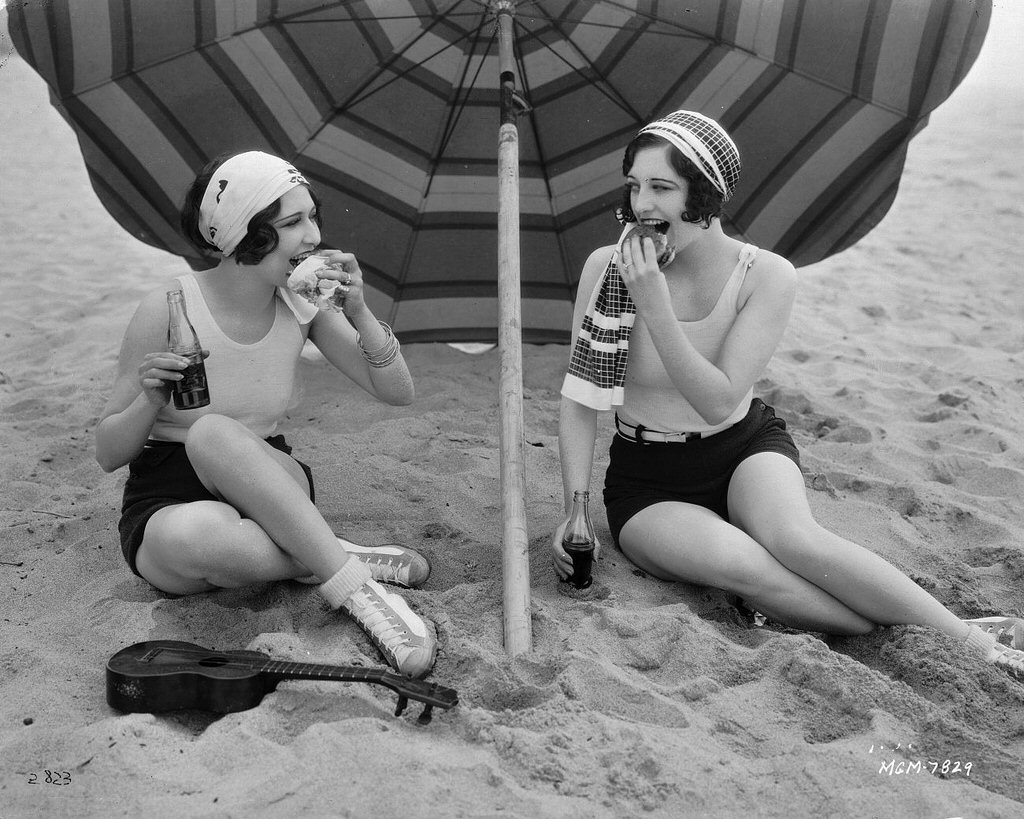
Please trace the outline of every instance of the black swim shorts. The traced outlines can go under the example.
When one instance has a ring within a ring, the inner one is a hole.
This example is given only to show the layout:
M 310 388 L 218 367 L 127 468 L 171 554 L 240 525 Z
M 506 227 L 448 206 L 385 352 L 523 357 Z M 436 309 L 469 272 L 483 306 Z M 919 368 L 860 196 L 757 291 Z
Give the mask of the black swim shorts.
M 119 528 L 122 551 L 131 570 L 137 575 L 136 556 L 142 541 L 147 522 L 154 513 L 166 506 L 201 500 L 220 500 L 204 486 L 193 468 L 182 443 L 151 440 L 139 455 L 129 463 L 129 474 L 125 484 Z M 293 451 L 281 434 L 266 439 L 271 446 L 289 455 Z M 309 484 L 310 497 L 315 500 L 312 472 L 308 465 L 295 459 L 303 470 Z
M 606 474 L 603 496 L 610 528 L 616 544 L 622 528 L 629 519 L 646 507 L 664 501 L 688 502 L 708 508 L 728 521 L 727 494 L 730 480 L 737 466 L 749 456 L 763 452 L 777 452 L 791 458 L 799 467 L 799 453 L 783 419 L 777 417 L 773 409 L 755 397 L 746 416 L 732 426 L 710 437 L 681 443 L 636 443 L 616 434 L 610 447 L 610 462 Z

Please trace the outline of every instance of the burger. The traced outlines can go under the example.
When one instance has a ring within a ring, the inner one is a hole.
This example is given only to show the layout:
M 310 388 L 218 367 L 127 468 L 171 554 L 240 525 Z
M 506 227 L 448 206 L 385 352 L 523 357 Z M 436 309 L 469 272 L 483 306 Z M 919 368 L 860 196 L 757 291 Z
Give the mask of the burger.
M 660 266 L 666 266 L 673 260 L 676 252 L 675 246 L 669 245 L 666 233 L 668 225 L 664 223 L 655 224 L 643 223 L 637 223 L 626 235 L 623 240 L 623 245 L 635 236 L 642 238 L 650 238 L 654 243 L 657 254 L 657 261 Z
M 340 264 L 329 263 L 323 257 L 311 255 L 304 258 L 290 273 L 287 282 L 288 289 L 304 298 L 321 310 L 341 311 L 344 305 L 348 288 L 336 279 L 322 275 L 330 270 L 344 270 Z

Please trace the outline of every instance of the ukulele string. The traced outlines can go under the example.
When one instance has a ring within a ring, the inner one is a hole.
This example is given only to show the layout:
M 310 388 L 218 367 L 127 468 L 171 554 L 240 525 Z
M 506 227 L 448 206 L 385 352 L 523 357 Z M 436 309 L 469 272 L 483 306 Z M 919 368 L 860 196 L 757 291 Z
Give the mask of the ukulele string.
M 192 661 L 201 666 L 206 659 L 208 667 L 220 668 L 256 670 L 270 673 L 291 674 L 301 673 L 313 675 L 318 678 L 355 682 L 374 681 L 384 673 L 377 669 L 363 669 L 353 670 L 327 664 L 306 663 L 278 660 L 264 656 L 254 657 L 250 660 L 210 650 L 161 647 L 154 650 L 154 656 L 165 655 Z M 218 660 L 211 664 L 209 660 Z

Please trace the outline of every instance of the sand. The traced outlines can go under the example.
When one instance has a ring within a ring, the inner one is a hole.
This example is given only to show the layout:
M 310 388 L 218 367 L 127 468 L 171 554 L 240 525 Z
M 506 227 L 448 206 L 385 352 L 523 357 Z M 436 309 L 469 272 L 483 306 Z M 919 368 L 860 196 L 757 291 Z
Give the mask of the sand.
M 3 268 L 0 284 L 0 481 L 0 816 L 680 817 L 707 816 L 1008 817 L 1024 812 L 1024 683 L 965 659 L 949 639 L 916 627 L 885 628 L 860 639 L 835 639 L 746 622 L 723 593 L 651 579 L 607 547 L 591 592 L 570 596 L 551 571 L 546 540 L 561 511 L 556 431 L 564 346 L 529 346 L 523 351 L 534 650 L 511 660 L 503 649 L 497 434 L 497 353 L 470 356 L 442 345 L 406 346 L 419 393 L 413 407 L 384 408 L 356 390 L 314 357 L 303 360 L 303 397 L 282 428 L 318 477 L 322 511 L 334 527 L 361 543 L 403 542 L 421 550 L 434 564 L 429 583 L 405 598 L 438 624 L 441 648 L 432 680 L 458 690 L 461 704 L 422 726 L 418 706 L 395 718 L 392 692 L 369 684 L 287 681 L 253 709 L 217 718 L 201 713 L 121 715 L 105 702 L 104 667 L 111 654 L 134 641 L 174 638 L 220 649 L 255 649 L 286 660 L 381 667 L 381 658 L 352 621 L 327 611 L 304 585 L 286 583 L 180 599 L 167 599 L 129 572 L 120 555 L 116 527 L 124 471 L 108 476 L 92 460 L 92 435 L 110 382 L 121 333 L 140 295 L 184 265 L 128 237 L 97 204 L 70 129 L 48 105 L 43 84 L 18 58 L 5 54 L 0 68 Z M 785 417 L 800 447 L 811 506 L 823 524 L 887 557 L 961 616 L 1024 612 L 1024 439 L 1020 432 L 1024 319 L 1020 264 L 1023 106 L 1020 95 L 969 78 L 913 143 L 897 202 L 882 224 L 852 250 L 801 271 L 801 288 L 790 328 L 757 391 Z M 593 518 L 607 544 L 607 522 L 599 504 Z M 595 488 L 606 461 L 604 444 L 598 447 Z

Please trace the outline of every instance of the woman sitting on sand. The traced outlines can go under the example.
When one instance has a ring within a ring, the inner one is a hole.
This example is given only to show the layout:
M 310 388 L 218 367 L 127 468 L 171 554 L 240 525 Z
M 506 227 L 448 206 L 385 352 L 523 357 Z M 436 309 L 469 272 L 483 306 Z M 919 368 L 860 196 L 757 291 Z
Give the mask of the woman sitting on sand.
M 184 234 L 203 252 L 220 251 L 220 263 L 211 270 L 183 276 L 148 294 L 138 307 L 122 341 L 116 381 L 96 432 L 96 459 L 107 472 L 130 465 L 119 526 L 124 556 L 132 570 L 164 593 L 184 595 L 292 578 L 315 583 L 332 608 L 343 608 L 366 632 L 394 668 L 412 677 L 425 675 L 435 662 L 436 640 L 433 625 L 416 615 L 399 595 L 384 590 L 378 579 L 412 587 L 425 581 L 430 568 L 420 554 L 398 547 L 364 548 L 337 538 L 315 506 L 311 471 L 292 456 L 283 436 L 274 434 L 289 405 L 301 350 L 308 337 L 335 367 L 376 398 L 392 405 L 409 405 L 414 394 L 413 382 L 391 328 L 376 319 L 364 301 L 362 273 L 354 254 L 317 249 L 321 239 L 319 205 L 306 179 L 283 159 L 252 150 L 206 166 L 188 192 L 181 215 Z M 182 289 L 189 316 L 205 349 L 211 404 L 199 409 L 179 410 L 169 403 L 172 386 L 189 360 L 167 350 L 167 291 Z M 344 313 L 321 310 L 284 287 L 292 268 L 315 251 L 334 267 L 316 274 L 340 282 Z
M 726 236 L 719 220 L 722 205 L 734 191 L 740 167 L 738 150 L 721 126 L 700 114 L 680 110 L 641 129 L 624 151 L 626 189 L 619 215 L 628 226 L 618 246 L 602 247 L 590 256 L 581 275 L 575 308 L 573 350 L 562 393 L 559 440 L 566 513 L 576 490 L 589 489 L 598 412 L 616 407 L 615 427 L 603 498 L 612 535 L 628 560 L 655 577 L 720 588 L 738 595 L 749 607 L 791 627 L 836 634 L 863 634 L 879 625 L 912 624 L 931 626 L 964 643 L 964 650 L 1024 678 L 1024 623 L 1012 620 L 963 621 L 881 557 L 822 528 L 811 516 L 795 444 L 782 421 L 753 392 L 786 328 L 797 286 L 794 268 L 785 258 Z M 552 543 L 556 572 L 564 578 L 571 574 L 571 561 L 560 543 L 567 521 L 558 528 Z M 995 639 L 1000 630 L 1012 633 L 1016 646 L 1008 648 Z M 634 221 L 648 227 L 630 230 Z

